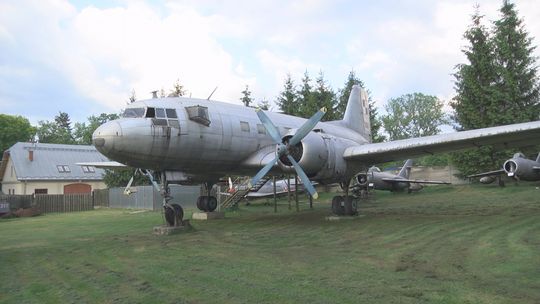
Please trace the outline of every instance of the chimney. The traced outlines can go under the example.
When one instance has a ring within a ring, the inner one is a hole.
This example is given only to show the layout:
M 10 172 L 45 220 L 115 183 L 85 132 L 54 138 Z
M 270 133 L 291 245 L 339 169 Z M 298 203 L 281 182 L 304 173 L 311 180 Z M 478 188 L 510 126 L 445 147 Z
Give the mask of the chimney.
M 34 159 L 34 151 L 32 150 L 28 150 L 28 157 L 29 161 L 33 161 Z

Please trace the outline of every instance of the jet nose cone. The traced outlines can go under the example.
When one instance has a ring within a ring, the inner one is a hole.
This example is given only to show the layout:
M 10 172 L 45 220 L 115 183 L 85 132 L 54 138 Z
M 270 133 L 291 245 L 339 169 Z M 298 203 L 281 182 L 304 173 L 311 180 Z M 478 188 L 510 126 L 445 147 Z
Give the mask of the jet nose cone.
M 119 123 L 115 121 L 111 121 L 104 124 L 97 128 L 94 132 L 92 136 L 93 143 L 97 150 L 105 154 L 105 153 L 112 150 L 114 146 L 115 139 L 122 136 L 122 131 L 121 127 Z

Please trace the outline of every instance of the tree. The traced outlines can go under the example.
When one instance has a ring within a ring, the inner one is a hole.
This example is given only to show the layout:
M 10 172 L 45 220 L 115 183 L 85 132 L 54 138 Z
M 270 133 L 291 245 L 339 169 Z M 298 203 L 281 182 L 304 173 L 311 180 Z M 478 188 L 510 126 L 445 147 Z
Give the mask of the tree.
M 296 87 L 292 79 L 290 74 L 287 74 L 284 85 L 284 89 L 279 95 L 276 102 L 280 109 L 282 111 L 286 114 L 292 115 L 296 116 L 299 110 L 298 100 L 299 101 L 296 91 Z
M 24 142 L 28 141 L 32 139 L 34 135 L 36 130 L 30 123 L 27 118 L 20 116 L 15 116 L 4 114 L 0 114 L 0 153 L 2 153 L 13 145 L 18 142 Z
M 168 96 L 169 97 L 177 97 L 184 96 L 186 92 L 184 86 L 180 84 L 180 82 L 178 78 L 173 85 L 173 88 Z
M 136 99 L 136 94 L 134 89 L 132 89 L 131 94 L 129 98 L 129 103 L 131 103 L 135 102 L 137 98 Z
M 299 106 L 295 116 L 303 117 L 308 118 L 310 114 L 308 113 L 311 106 L 314 102 L 313 101 L 311 79 L 306 69 L 303 77 L 301 81 L 301 86 L 298 90 L 296 96 L 297 98 L 295 103 Z
M 336 94 L 328 84 L 324 78 L 324 74 L 321 70 L 316 80 L 316 85 L 314 89 L 311 93 L 311 98 L 308 99 L 308 103 L 306 103 L 304 109 L 306 117 L 309 117 L 316 113 L 321 108 L 326 108 L 327 113 L 323 116 L 322 121 L 327 121 L 334 120 L 342 118 L 337 116 L 335 110 L 337 102 Z
M 75 142 L 72 132 L 71 123 L 70 119 L 68 114 L 64 112 L 60 112 L 55 118 L 53 122 L 47 121 L 39 121 L 38 123 L 37 132 L 36 132 L 40 142 L 45 143 L 68 144 L 74 144 Z
M 73 133 L 75 140 L 77 144 L 90 145 L 92 144 L 92 135 L 97 128 L 103 124 L 109 121 L 114 120 L 119 118 L 119 114 L 110 114 L 102 113 L 98 116 L 91 115 L 93 116 L 88 117 L 88 124 L 84 123 L 75 123 L 74 131 Z
M 245 90 L 241 92 L 243 96 L 240 99 L 245 106 L 248 108 L 253 101 L 253 100 L 251 97 L 251 92 L 248 85 L 246 85 Z
M 339 99 L 336 109 L 336 115 L 338 120 L 343 117 L 345 112 L 348 101 L 353 85 L 358 85 L 363 88 L 365 88 L 364 84 L 356 75 L 354 71 L 350 71 L 345 84 L 343 88 L 339 90 Z M 382 142 L 385 140 L 385 136 L 381 134 L 382 122 L 377 112 L 377 108 L 375 106 L 375 102 L 372 100 L 371 93 L 368 89 L 367 91 L 369 107 L 370 122 L 372 137 L 372 142 Z
M 394 140 L 439 134 L 441 125 L 449 122 L 442 110 L 443 104 L 437 97 L 414 92 L 413 94 L 407 94 L 397 98 L 390 99 L 388 103 L 385 107 L 387 115 L 382 116 L 382 121 L 385 129 L 389 134 L 391 140 Z
M 538 81 L 537 72 L 536 58 L 533 53 L 536 47 L 532 44 L 532 38 L 528 37 L 528 33 L 524 28 L 523 22 L 518 18 L 515 4 L 511 3 L 507 0 L 504 0 L 501 9 L 500 7 L 501 18 L 494 22 L 493 42 L 498 80 L 496 85 L 497 89 L 497 107 L 499 111 L 499 121 L 505 124 L 531 121 L 536 120 L 540 117 L 540 107 L 539 96 L 540 89 Z
M 257 105 L 257 107 L 263 110 L 269 110 L 270 108 L 270 106 L 269 101 L 263 98 Z
M 136 169 L 135 168 L 126 169 L 116 170 L 105 169 L 105 173 L 103 177 L 103 181 L 107 186 L 108 188 L 117 187 L 126 187 L 129 181 L 134 174 Z M 150 183 L 149 179 L 145 176 L 141 174 L 136 174 L 134 178 L 132 186 L 149 185 Z

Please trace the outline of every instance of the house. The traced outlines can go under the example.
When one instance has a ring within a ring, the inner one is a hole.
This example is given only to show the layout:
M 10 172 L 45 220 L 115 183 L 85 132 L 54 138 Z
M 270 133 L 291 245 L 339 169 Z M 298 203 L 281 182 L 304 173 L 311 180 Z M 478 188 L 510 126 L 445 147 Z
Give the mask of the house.
M 95 189 L 107 188 L 103 181 L 104 170 L 88 166 L 76 165 L 81 162 L 94 162 L 109 161 L 106 157 L 99 153 L 93 146 L 83 145 L 75 145 L 32 143 L 19 142 L 14 145 L 4 152 L 0 168 L 0 179 L 2 194 L 55 194 L 88 193 Z

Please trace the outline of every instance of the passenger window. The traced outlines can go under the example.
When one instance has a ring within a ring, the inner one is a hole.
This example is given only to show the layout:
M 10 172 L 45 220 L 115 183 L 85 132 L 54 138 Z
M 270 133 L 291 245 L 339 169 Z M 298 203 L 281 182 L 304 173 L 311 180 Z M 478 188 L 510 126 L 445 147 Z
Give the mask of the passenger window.
M 265 125 L 259 124 L 257 124 L 257 130 L 259 134 L 266 134 L 266 130 L 264 126 Z
M 148 118 L 154 118 L 155 116 L 155 108 L 151 107 L 148 107 L 146 113 L 145 117 Z
M 207 107 L 196 105 L 198 106 L 195 106 L 185 107 L 186 110 L 189 118 L 191 120 L 204 125 L 209 126 L 211 122 L 210 122 L 208 114 L 208 109 Z
M 162 108 L 156 108 L 155 112 L 155 116 L 158 118 L 166 118 L 165 114 L 165 110 Z
M 166 114 L 168 118 L 178 118 L 177 115 L 176 110 L 174 109 L 166 109 Z
M 249 123 L 244 121 L 240 121 L 241 131 L 247 132 L 251 132 L 250 131 Z

